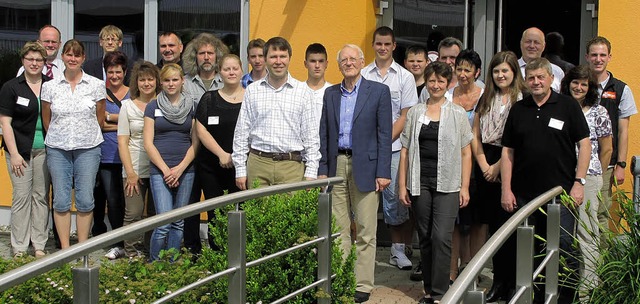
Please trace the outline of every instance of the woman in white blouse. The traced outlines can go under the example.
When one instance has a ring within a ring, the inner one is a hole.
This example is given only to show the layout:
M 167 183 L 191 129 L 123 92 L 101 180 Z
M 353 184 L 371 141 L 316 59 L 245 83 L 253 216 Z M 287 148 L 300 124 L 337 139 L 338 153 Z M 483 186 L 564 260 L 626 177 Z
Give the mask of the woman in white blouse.
M 147 217 L 156 213 L 153 207 L 153 199 L 149 190 L 149 159 L 143 145 L 143 138 L 144 112 L 148 103 L 155 98 L 160 89 L 160 81 L 159 70 L 152 62 L 145 61 L 134 64 L 129 84 L 131 99 L 123 99 L 118 121 L 118 148 L 123 167 L 123 187 L 125 191 L 125 205 L 124 226 L 131 224 L 142 219 L 145 203 L 148 198 Z M 143 250 L 148 251 L 148 243 L 146 250 L 142 248 L 139 236 L 124 241 L 124 249 L 127 256 L 132 256 Z M 146 239 L 150 238 L 149 232 Z
M 64 78 L 50 81 L 42 85 L 42 109 L 44 126 L 47 131 L 45 142 L 47 149 L 47 163 L 51 176 L 54 194 L 54 219 L 59 236 L 62 248 L 69 247 L 69 239 L 71 223 L 71 188 L 75 188 L 75 201 L 78 242 L 87 241 L 93 217 L 92 213 L 94 206 L 93 191 L 101 154 L 100 145 L 103 141 L 101 129 L 105 119 L 105 102 L 106 92 L 104 82 L 83 72 L 82 65 L 85 60 L 85 51 L 83 43 L 73 38 L 65 43 L 61 57 L 65 65 Z

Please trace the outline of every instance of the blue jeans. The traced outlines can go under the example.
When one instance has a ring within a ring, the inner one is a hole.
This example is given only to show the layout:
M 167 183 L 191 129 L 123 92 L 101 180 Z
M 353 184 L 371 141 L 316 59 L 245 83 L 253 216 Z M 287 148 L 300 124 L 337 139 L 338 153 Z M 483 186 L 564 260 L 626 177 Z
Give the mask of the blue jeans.
M 71 208 L 71 194 L 72 186 L 75 190 L 75 205 L 77 210 L 84 213 L 91 212 L 94 208 L 94 203 L 93 192 L 95 184 L 97 171 L 100 163 L 101 151 L 100 146 L 92 148 L 66 151 L 61 149 L 51 148 L 47 147 L 47 164 L 51 177 L 54 195 L 53 209 L 58 212 L 68 212 Z
M 397 192 L 398 191 L 397 184 L 398 171 L 400 154 L 400 151 L 394 151 L 391 156 L 391 184 L 382 191 L 383 213 L 385 223 L 394 226 L 402 225 L 404 223 L 409 219 L 409 209 L 403 205 L 399 200 Z
M 163 176 L 159 174 L 152 174 L 150 177 L 150 185 L 156 211 L 156 214 L 161 214 L 187 205 L 190 197 L 195 175 L 194 172 L 184 172 L 179 180 L 179 186 L 175 188 L 169 188 L 164 181 Z M 158 260 L 160 251 L 172 248 L 179 250 L 183 236 L 184 220 L 180 220 L 155 228 L 151 236 L 150 247 L 150 261 Z

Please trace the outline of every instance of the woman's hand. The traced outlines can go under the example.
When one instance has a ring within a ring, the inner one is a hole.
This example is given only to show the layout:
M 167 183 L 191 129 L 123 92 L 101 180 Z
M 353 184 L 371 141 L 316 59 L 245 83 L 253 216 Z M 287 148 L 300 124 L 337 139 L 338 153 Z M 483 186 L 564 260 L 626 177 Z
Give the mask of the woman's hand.
M 224 152 L 224 154 L 220 157 L 219 158 L 219 163 L 222 168 L 228 169 L 233 168 L 233 162 L 230 153 Z
M 484 178 L 489 182 L 498 182 L 500 175 L 500 166 L 494 164 L 489 166 L 489 168 L 485 171 L 483 173 Z
M 407 189 L 403 187 L 400 187 L 398 191 L 398 196 L 401 203 L 406 207 L 411 207 L 412 203 L 411 204 L 410 196 L 408 193 Z
M 134 193 L 138 195 L 140 194 L 139 188 L 140 180 L 137 174 L 135 173 L 127 174 L 127 176 L 125 190 L 125 195 L 128 197 L 132 197 Z
M 16 153 L 10 157 L 11 170 L 14 174 L 16 177 L 20 177 L 24 176 L 24 171 L 27 167 L 28 164 L 26 162 L 20 154 Z
M 463 186 L 460 190 L 459 195 L 460 202 L 459 204 L 460 208 L 464 208 L 468 205 L 470 198 L 469 192 L 468 188 L 464 187 Z
M 174 188 L 179 186 L 179 179 L 183 173 L 184 172 L 184 168 L 180 164 L 176 166 L 171 168 L 170 167 L 169 174 L 165 176 L 165 181 L 170 188 Z

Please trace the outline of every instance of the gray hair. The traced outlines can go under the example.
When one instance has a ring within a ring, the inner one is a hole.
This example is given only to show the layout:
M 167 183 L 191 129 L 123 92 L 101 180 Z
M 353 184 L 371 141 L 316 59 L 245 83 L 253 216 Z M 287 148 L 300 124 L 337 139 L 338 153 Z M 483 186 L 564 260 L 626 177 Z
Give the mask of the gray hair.
M 208 33 L 201 33 L 192 40 L 186 46 L 182 56 L 183 63 L 183 67 L 185 74 L 194 75 L 198 74 L 197 53 L 202 46 L 211 45 L 214 47 L 216 55 L 216 60 L 213 64 L 216 72 L 219 72 L 219 64 L 223 56 L 229 53 L 229 49 L 222 41 L 212 34 Z
M 345 48 L 349 48 L 357 50 L 359 58 L 357 59 L 364 59 L 364 54 L 361 48 L 358 46 L 354 44 L 346 44 L 338 51 L 337 56 L 337 62 L 340 62 L 340 57 L 341 53 Z
M 543 69 L 547 71 L 548 75 L 553 75 L 551 63 L 546 59 L 546 58 L 542 57 L 530 61 L 526 64 L 525 71 L 525 77 L 526 79 L 526 74 L 531 71 L 539 69 Z

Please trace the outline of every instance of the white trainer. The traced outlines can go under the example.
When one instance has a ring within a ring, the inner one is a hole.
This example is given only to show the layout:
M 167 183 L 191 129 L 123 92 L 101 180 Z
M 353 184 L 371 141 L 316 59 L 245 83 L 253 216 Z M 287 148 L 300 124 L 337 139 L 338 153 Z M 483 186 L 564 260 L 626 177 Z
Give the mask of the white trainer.
M 391 252 L 389 264 L 396 266 L 402 270 L 411 270 L 413 265 L 411 261 L 407 257 L 405 254 L 405 244 L 401 243 L 393 243 L 391 247 Z

